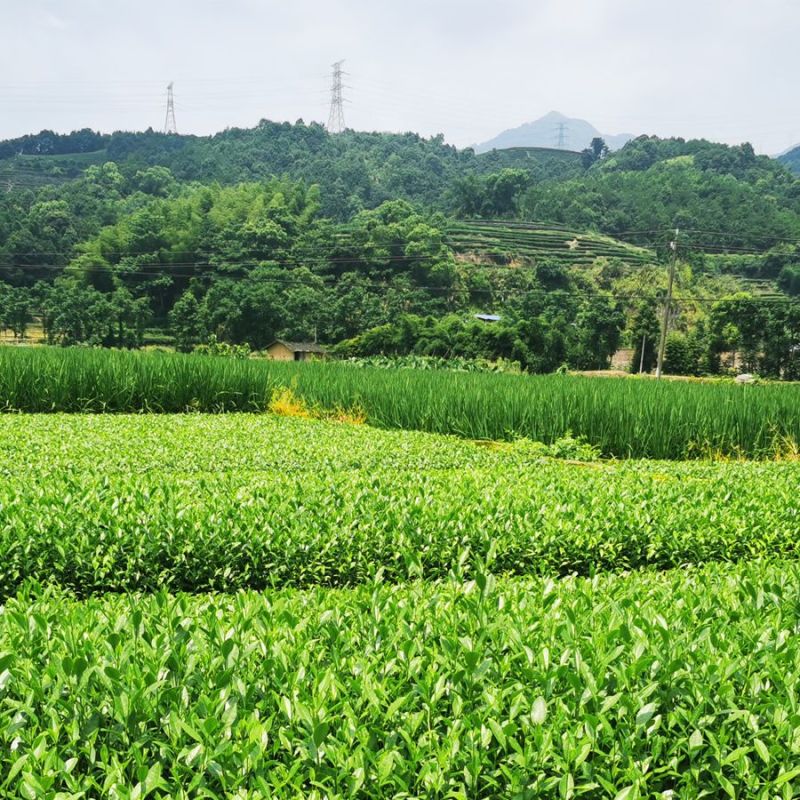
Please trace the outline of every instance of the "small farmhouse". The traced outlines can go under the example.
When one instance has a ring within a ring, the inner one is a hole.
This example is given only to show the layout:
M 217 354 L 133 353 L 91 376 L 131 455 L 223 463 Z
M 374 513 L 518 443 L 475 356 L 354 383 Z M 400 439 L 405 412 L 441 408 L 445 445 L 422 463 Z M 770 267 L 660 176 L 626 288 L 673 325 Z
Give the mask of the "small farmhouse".
M 272 359 L 282 361 L 302 361 L 323 358 L 325 354 L 325 349 L 316 343 L 308 342 L 292 342 L 281 340 L 277 340 L 267 347 L 266 352 Z

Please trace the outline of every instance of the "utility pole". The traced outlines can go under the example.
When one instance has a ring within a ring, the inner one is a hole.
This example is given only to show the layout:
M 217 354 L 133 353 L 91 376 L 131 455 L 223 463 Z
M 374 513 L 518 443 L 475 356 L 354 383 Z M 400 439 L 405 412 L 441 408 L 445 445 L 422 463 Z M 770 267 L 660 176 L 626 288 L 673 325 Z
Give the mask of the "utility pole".
M 646 343 L 646 333 L 643 333 L 640 355 L 639 374 L 643 373 L 644 358 Z
M 345 128 L 345 123 L 343 109 L 344 100 L 343 95 L 343 79 L 344 73 L 342 69 L 343 60 L 335 62 L 332 66 L 331 81 L 331 91 L 330 110 L 327 128 L 330 133 L 341 133 Z
M 662 373 L 668 324 L 671 311 L 673 286 L 676 268 L 677 254 L 677 246 L 679 233 L 679 229 L 675 228 L 675 239 L 670 242 L 671 253 L 667 294 L 665 302 L 658 354 L 656 374 L 656 378 L 661 378 Z
M 174 105 L 173 82 L 170 82 L 167 88 L 167 105 L 165 123 L 163 132 L 166 134 L 177 134 L 177 130 Z

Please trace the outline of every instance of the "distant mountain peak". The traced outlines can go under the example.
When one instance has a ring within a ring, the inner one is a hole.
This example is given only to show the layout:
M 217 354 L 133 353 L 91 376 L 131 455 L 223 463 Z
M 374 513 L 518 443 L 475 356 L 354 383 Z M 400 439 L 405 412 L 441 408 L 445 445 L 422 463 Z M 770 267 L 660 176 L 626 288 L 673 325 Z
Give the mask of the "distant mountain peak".
M 504 131 L 493 138 L 474 147 L 477 153 L 487 152 L 493 149 L 502 149 L 514 147 L 560 147 L 566 150 L 580 151 L 588 147 L 592 139 L 598 137 L 603 138 L 610 149 L 618 149 L 635 136 L 631 134 L 603 134 L 587 121 L 582 119 L 569 117 L 556 110 L 552 110 L 538 119 Z

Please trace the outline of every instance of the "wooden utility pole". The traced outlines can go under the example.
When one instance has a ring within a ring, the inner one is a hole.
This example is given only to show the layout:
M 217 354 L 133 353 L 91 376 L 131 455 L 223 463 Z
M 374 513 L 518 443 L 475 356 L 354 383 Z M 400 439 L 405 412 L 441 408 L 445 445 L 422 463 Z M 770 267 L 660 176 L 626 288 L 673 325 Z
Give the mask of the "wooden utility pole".
M 644 356 L 646 344 L 646 333 L 644 333 L 642 339 L 640 355 L 639 374 L 643 374 Z
M 679 228 L 675 228 L 675 239 L 670 242 L 671 253 L 667 294 L 665 302 L 660 338 L 657 361 L 656 378 L 661 378 L 662 374 L 668 324 L 671 310 L 673 286 L 676 268 L 677 254 L 677 244 L 679 232 Z

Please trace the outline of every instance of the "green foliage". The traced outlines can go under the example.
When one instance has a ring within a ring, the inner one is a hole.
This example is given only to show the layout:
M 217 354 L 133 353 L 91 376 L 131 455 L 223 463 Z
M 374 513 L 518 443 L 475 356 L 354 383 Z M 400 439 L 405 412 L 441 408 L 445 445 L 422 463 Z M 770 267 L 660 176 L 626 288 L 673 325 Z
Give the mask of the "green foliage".
M 95 132 L 89 129 L 83 129 L 69 134 L 58 134 L 49 130 L 43 130 L 38 134 L 28 135 L 11 140 L 0 142 L 0 159 L 7 159 L 21 154 L 30 155 L 60 155 L 84 153 L 100 150 L 107 145 L 109 137 Z
M 552 444 L 548 445 L 523 438 L 515 440 L 514 444 L 517 452 L 525 452 L 536 453 L 541 456 L 563 459 L 576 460 L 582 462 L 589 462 L 599 460 L 602 455 L 599 448 L 587 442 L 585 437 L 575 437 L 568 431 L 566 435 L 556 440 Z
M 722 299 L 713 305 L 709 318 L 708 346 L 710 359 L 718 358 L 723 351 L 739 353 L 745 371 L 757 372 L 763 376 L 796 380 L 800 379 L 800 301 L 761 303 L 754 297 L 746 293 L 739 293 Z
M 114 796 L 123 798 L 256 797 L 292 798 L 479 797 L 715 797 L 790 798 L 799 790 L 800 730 L 790 704 L 800 675 L 800 649 L 795 634 L 800 573 L 796 564 L 780 562 L 559 581 L 495 579 L 486 568 L 469 581 L 392 587 L 377 584 L 354 590 L 196 596 L 159 594 L 135 598 L 114 595 L 78 603 L 57 592 L 25 593 L 7 603 L 0 618 L 0 772 L 8 796 Z
M 649 373 L 656 364 L 660 334 L 660 325 L 654 304 L 645 301 L 639 303 L 630 322 L 630 336 L 634 351 L 630 368 L 632 372 L 638 373 L 640 372 Z
M 788 264 L 782 268 L 777 281 L 778 286 L 790 296 L 796 296 L 800 295 L 800 264 Z
M 496 322 L 488 323 L 453 315 L 438 318 L 401 315 L 395 322 L 378 326 L 337 345 L 333 352 L 349 359 L 380 356 L 407 359 L 413 357 L 454 360 L 457 368 L 462 361 L 515 362 L 530 373 L 553 372 L 564 360 L 575 369 L 598 369 L 606 367 L 619 342 L 623 317 L 617 304 L 611 298 L 595 297 L 573 302 L 564 294 L 546 298 L 541 294 L 532 292 L 518 305 L 509 304 L 507 317 Z
M 665 345 L 664 370 L 665 374 L 682 375 L 700 375 L 703 371 L 703 343 L 694 335 L 676 331 L 668 334 Z
M 474 359 L 459 357 L 443 358 L 445 357 L 409 355 L 407 356 L 375 356 L 351 357 L 346 360 L 349 365 L 372 368 L 373 367 L 390 369 L 403 368 L 418 370 L 438 369 L 459 372 L 478 372 L 520 374 L 521 368 L 519 363 L 504 359 L 490 360 L 478 358 Z M 341 347 L 344 352 L 347 348 L 349 343 L 345 342 Z
M 0 244 L 6 300 L 1 323 L 19 338 L 30 323 L 42 323 L 52 343 L 139 347 L 147 326 L 186 352 L 215 335 L 219 342 L 262 349 L 276 338 L 345 342 L 353 352 L 511 359 L 531 371 L 607 368 L 612 351 L 644 321 L 635 319 L 640 304 L 658 305 L 666 229 L 681 226 L 680 255 L 687 263 L 677 287 L 683 298 L 675 328 L 697 338 L 703 354 L 691 361 L 691 371 L 720 372 L 732 351 L 745 352 L 736 338 L 748 324 L 741 303 L 720 329 L 707 304 L 691 302 L 692 294 L 723 298 L 744 288 L 744 276 L 776 282 L 761 289 L 795 295 L 796 246 L 788 243 L 800 237 L 800 183 L 774 161 L 756 157 L 751 148 L 641 137 L 610 155 L 595 141 L 580 166 L 580 155 L 524 149 L 475 155 L 445 145 L 442 139 L 351 132 L 331 137 L 320 125 L 262 123 L 254 130 L 231 130 L 214 137 L 176 137 L 152 133 L 99 135 L 86 130 L 63 136 L 47 132 L 0 145 L 0 177 L 8 172 L 11 190 L 0 195 Z M 754 296 L 762 333 L 747 344 L 746 365 L 773 379 L 799 376 L 796 308 L 773 314 Z M 467 340 L 472 331 L 463 321 L 479 311 L 497 313 L 505 320 L 495 338 L 478 334 L 476 347 Z M 435 319 L 414 342 L 396 328 L 403 315 Z M 15 188 L 13 174 L 17 166 L 37 175 L 30 186 Z M 485 219 L 447 220 L 441 210 Z M 535 225 L 508 218 L 522 215 L 537 220 Z
M 580 174 L 582 169 L 580 154 L 571 151 L 545 147 L 532 147 L 520 146 L 492 150 L 477 154 L 476 161 L 480 173 L 498 173 L 505 169 L 525 169 L 531 176 L 532 180 L 536 182 L 548 179 L 563 179 Z
M 148 304 L 143 298 L 136 298 L 122 285 L 111 292 L 105 293 L 71 278 L 64 277 L 57 280 L 50 286 L 38 286 L 42 307 L 42 322 L 48 341 L 52 344 L 110 346 L 129 348 L 142 347 L 145 326 L 151 317 Z
M 636 265 L 655 261 L 655 254 L 648 250 L 574 228 L 549 228 L 521 222 L 493 222 L 486 220 L 465 220 L 451 223 L 448 229 L 449 239 L 457 251 L 494 256 L 497 260 L 530 259 L 537 263 L 544 261 L 589 266 L 599 258 L 617 258 L 630 265 Z
M 0 492 L 4 518 L 0 534 L 0 599 L 12 595 L 28 580 L 60 586 L 83 596 L 110 591 L 226 591 L 247 588 L 356 585 L 382 575 L 386 581 L 445 578 L 453 569 L 470 575 L 489 558 L 495 572 L 514 574 L 566 574 L 652 567 L 661 568 L 762 555 L 797 555 L 794 496 L 800 473 L 800 464 L 664 464 L 599 462 L 597 449 L 568 434 L 549 445 L 522 439 L 502 445 L 269 416 L 33 417 L 7 417 L 0 442 L 9 465 Z
M 416 429 L 480 439 L 500 440 L 521 437 L 550 444 L 571 431 L 609 456 L 675 459 L 713 453 L 761 458 L 774 456 L 776 440 L 800 442 L 799 385 L 740 386 L 727 383 L 681 383 L 552 375 L 540 376 L 455 372 L 443 370 L 379 369 L 332 363 L 299 363 L 249 359 L 213 359 L 196 355 L 115 352 L 89 349 L 0 348 L 0 408 L 27 412 L 146 411 L 264 411 L 275 388 L 290 386 L 309 406 L 328 409 L 361 407 L 369 424 L 385 428 Z
M 208 323 L 206 319 L 207 313 L 201 307 L 192 291 L 186 290 L 177 300 L 169 314 L 170 328 L 175 338 L 176 349 L 180 352 L 190 352 L 198 346 L 200 341 L 207 337 Z
M 20 339 L 35 320 L 53 343 L 136 348 L 169 330 L 183 355 L 30 348 L 0 348 L 0 407 L 8 411 L 252 411 L 258 414 L 5 415 L 0 431 L 0 796 L 34 798 L 397 798 L 746 797 L 787 800 L 800 792 L 800 739 L 795 698 L 799 678 L 797 502 L 798 386 L 698 384 L 488 373 L 513 361 L 531 372 L 604 367 L 624 334 L 652 362 L 663 280 L 661 231 L 676 224 L 683 229 L 677 293 L 680 310 L 667 344 L 667 371 L 719 372 L 734 353 L 745 366 L 769 377 L 800 378 L 800 304 L 741 292 L 741 276 L 775 281 L 766 290 L 797 296 L 797 247 L 778 241 L 800 238 L 800 182 L 750 148 L 642 137 L 612 155 L 598 141 L 581 155 L 523 149 L 477 156 L 445 145 L 441 137 L 327 132 L 319 125 L 265 123 L 205 137 L 47 132 L 0 144 L 1 326 Z M 278 336 L 336 342 L 342 354 L 370 354 L 353 364 L 280 364 L 245 357 Z M 446 220 L 438 210 L 470 216 L 547 218 L 553 225 Z M 679 463 L 601 460 L 601 456 L 716 457 Z M 694 292 L 723 298 L 710 307 L 691 302 Z M 725 457 L 785 458 L 782 463 L 723 461 Z M 478 323 L 476 312 L 498 313 L 499 323 Z M 278 415 L 336 419 L 337 425 Z M 646 250 L 587 230 L 636 241 Z
M 192 352 L 202 355 L 217 356 L 241 359 L 250 358 L 251 352 L 250 348 L 248 344 L 232 345 L 228 343 L 219 341 L 213 333 L 205 343 L 195 346 Z
M 244 184 L 234 187 L 192 187 L 169 199 L 150 199 L 131 214 L 82 245 L 82 254 L 71 261 L 70 271 L 82 285 L 107 293 L 113 285 L 127 289 L 162 322 L 167 322 L 179 350 L 188 351 L 214 334 L 221 341 L 263 349 L 276 338 L 334 340 L 391 319 L 401 307 L 434 313 L 445 305 L 442 293 L 454 291 L 457 280 L 453 257 L 435 220 L 422 217 L 408 204 L 397 200 L 358 214 L 347 226 L 334 226 L 317 218 L 317 191 L 277 180 L 267 184 Z
M 552 181 L 534 185 L 520 201 L 523 216 L 581 227 L 593 227 L 611 235 L 626 233 L 634 241 L 651 242 L 658 232 L 677 226 L 683 229 L 683 247 L 691 247 L 694 242 L 702 249 L 748 248 L 760 251 L 774 239 L 800 236 L 800 193 L 797 181 L 776 162 L 766 157 L 756 157 L 750 146 L 730 147 L 703 141 L 640 137 L 596 164 L 585 175 L 561 182 Z
M 454 210 L 457 215 L 467 217 L 489 217 L 518 216 L 518 201 L 523 192 L 531 185 L 531 176 L 527 170 L 506 168 L 498 173 L 484 176 L 471 175 L 456 181 L 452 190 L 453 194 Z
M 16 339 L 23 339 L 29 325 L 33 320 L 32 313 L 32 298 L 29 292 L 20 287 L 12 287 L 0 283 L 0 330 L 10 330 Z
M 581 163 L 584 168 L 588 169 L 596 163 L 609 155 L 609 149 L 604 140 L 597 137 L 592 139 L 589 147 L 581 151 Z

